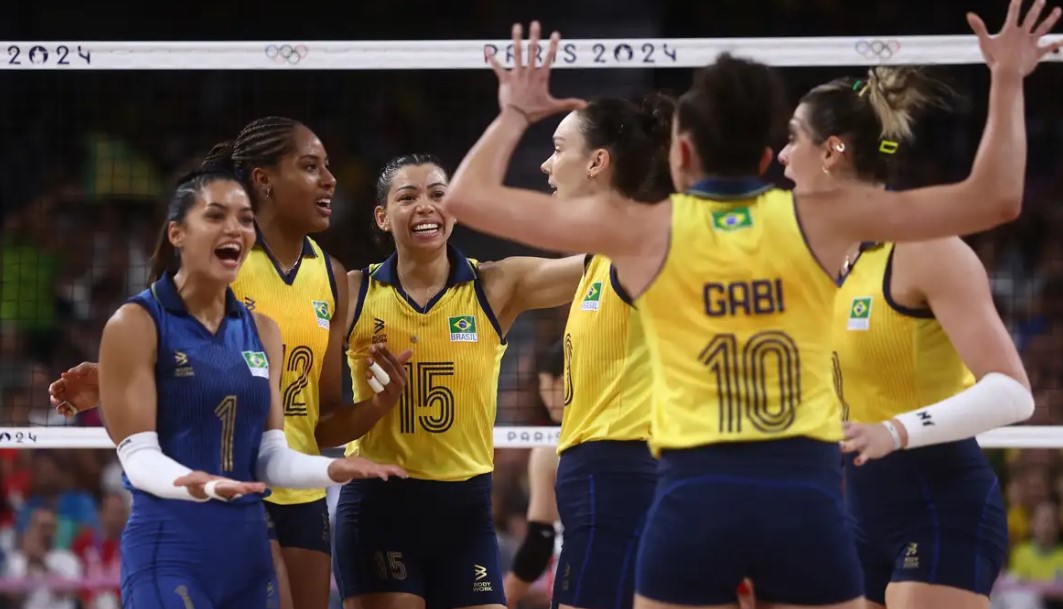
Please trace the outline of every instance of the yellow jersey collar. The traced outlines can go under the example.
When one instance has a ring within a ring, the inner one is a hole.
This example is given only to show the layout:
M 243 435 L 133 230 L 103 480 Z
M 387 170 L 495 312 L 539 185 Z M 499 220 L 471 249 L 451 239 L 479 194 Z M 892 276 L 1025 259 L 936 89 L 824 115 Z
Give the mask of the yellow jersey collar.
M 774 188 L 774 185 L 759 178 L 760 177 L 720 177 L 706 178 L 698 181 L 688 190 L 687 194 L 698 197 L 711 199 L 719 201 L 736 200 L 747 200 L 755 197 Z
M 467 257 L 455 247 L 447 244 L 447 255 L 449 259 L 451 268 L 446 287 L 474 281 L 477 275 L 472 264 Z M 402 287 L 397 275 L 398 252 L 396 251 L 375 269 L 372 275 L 377 281 L 398 287 Z

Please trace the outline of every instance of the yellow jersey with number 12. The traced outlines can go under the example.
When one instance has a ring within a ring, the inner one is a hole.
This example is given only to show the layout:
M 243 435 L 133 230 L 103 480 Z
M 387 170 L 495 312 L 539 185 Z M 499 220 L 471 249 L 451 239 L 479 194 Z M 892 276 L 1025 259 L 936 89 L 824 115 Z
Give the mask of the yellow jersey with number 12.
M 728 442 L 765 441 L 801 436 L 828 442 L 841 440 L 841 412 L 831 382 L 830 313 L 837 285 L 806 246 L 792 194 L 753 178 L 700 181 L 690 193 L 671 196 L 672 217 L 669 251 L 657 276 L 635 303 L 642 320 L 654 371 L 653 423 L 650 444 L 655 452 Z
M 610 260 L 600 255 L 590 256 L 575 298 L 571 304 L 564 337 L 564 388 L 565 407 L 558 446 L 558 453 L 584 442 L 604 440 L 617 441 L 646 441 L 650 434 L 650 394 L 652 382 L 650 373 L 649 356 L 638 314 L 618 282 Z
M 477 271 L 477 262 L 466 258 L 456 248 L 447 247 L 451 270 L 445 288 L 422 308 L 405 293 L 397 276 L 397 253 L 383 263 L 364 269 L 349 340 L 348 359 L 356 403 L 373 396 L 365 377 L 369 347 L 380 342 L 396 355 L 410 348 L 414 353 L 407 365 L 408 383 L 397 405 L 378 421 L 366 435 L 348 445 L 346 454 L 402 466 L 412 478 L 442 481 L 462 481 L 493 470 L 493 445 L 500 364 L 506 347 L 497 321 L 489 305 Z
M 952 345 L 950 339 L 929 309 L 910 309 L 893 302 L 889 290 L 892 274 L 894 244 L 878 244 L 864 247 L 836 296 L 834 312 L 835 387 L 843 403 L 846 419 L 863 423 L 877 423 L 955 395 L 973 384 L 975 380 Z
M 290 272 L 284 274 L 260 236 L 242 266 L 237 279 L 231 286 L 235 294 L 250 310 L 265 314 L 278 324 L 283 342 L 283 368 L 281 387 L 285 434 L 290 447 L 300 452 L 313 455 L 321 454 L 314 433 L 319 418 L 320 375 L 328 344 L 330 327 L 335 310 L 336 286 L 329 256 L 310 238 L 305 238 L 301 256 Z M 324 489 L 288 489 L 274 488 L 267 501 L 283 505 L 309 503 L 325 497 Z

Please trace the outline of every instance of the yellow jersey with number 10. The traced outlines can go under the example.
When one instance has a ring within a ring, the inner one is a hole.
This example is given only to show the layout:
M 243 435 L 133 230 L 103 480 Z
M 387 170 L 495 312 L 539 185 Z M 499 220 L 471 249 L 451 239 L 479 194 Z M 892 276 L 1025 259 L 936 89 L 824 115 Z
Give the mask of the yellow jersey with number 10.
M 842 401 L 846 419 L 863 423 L 877 423 L 955 395 L 973 384 L 975 380 L 952 345 L 948 336 L 929 309 L 910 309 L 893 302 L 888 288 L 892 277 L 893 244 L 877 244 L 863 249 L 836 296 L 833 327 L 835 387 Z
M 407 364 L 408 384 L 398 403 L 366 435 L 348 445 L 346 454 L 363 456 L 374 461 L 402 465 L 412 478 L 442 481 L 462 481 L 493 470 L 493 444 L 500 365 L 506 347 L 496 319 L 489 306 L 474 260 L 467 259 L 456 248 L 448 247 L 451 272 L 444 290 L 421 307 L 407 296 L 399 281 L 397 254 L 364 270 L 347 351 L 356 403 L 373 396 L 365 377 L 369 347 L 373 344 L 384 344 L 396 355 L 410 348 L 414 354 Z
M 320 376 L 328 344 L 330 327 L 335 310 L 336 286 L 329 257 L 311 238 L 305 238 L 301 257 L 288 274 L 283 273 L 260 236 L 240 269 L 237 280 L 231 286 L 235 294 L 250 310 L 265 314 L 278 324 L 283 342 L 283 367 L 281 386 L 285 434 L 290 447 L 300 452 L 313 455 L 321 454 L 314 433 L 320 412 Z M 324 489 L 288 489 L 274 488 L 267 501 L 283 505 L 307 503 L 326 497 Z
M 728 442 L 763 441 L 802 436 L 829 442 L 841 440 L 841 411 L 832 387 L 830 338 L 831 310 L 837 285 L 807 248 L 792 195 L 753 178 L 700 181 L 689 194 L 673 194 L 670 245 L 664 264 L 645 292 L 636 300 L 651 353 L 655 381 L 651 444 L 654 452 Z
M 558 453 L 584 442 L 603 440 L 618 441 L 646 441 L 650 434 L 650 394 L 652 382 L 649 363 L 649 355 L 638 314 L 617 282 L 610 260 L 599 255 L 590 256 L 575 298 L 571 304 L 564 337 L 565 366 L 564 370 L 565 408 L 558 445 Z

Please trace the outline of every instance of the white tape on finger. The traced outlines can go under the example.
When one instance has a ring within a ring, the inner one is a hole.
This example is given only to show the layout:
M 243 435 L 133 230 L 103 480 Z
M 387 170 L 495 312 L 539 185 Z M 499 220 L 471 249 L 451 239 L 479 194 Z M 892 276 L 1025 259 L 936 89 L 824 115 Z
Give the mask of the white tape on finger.
M 371 389 L 376 393 L 380 393 L 384 391 L 384 386 L 375 378 L 369 378 L 368 383 Z
M 378 382 L 383 386 L 389 384 L 391 381 L 390 376 L 381 368 L 377 362 L 373 362 L 369 368 L 370 371 Z

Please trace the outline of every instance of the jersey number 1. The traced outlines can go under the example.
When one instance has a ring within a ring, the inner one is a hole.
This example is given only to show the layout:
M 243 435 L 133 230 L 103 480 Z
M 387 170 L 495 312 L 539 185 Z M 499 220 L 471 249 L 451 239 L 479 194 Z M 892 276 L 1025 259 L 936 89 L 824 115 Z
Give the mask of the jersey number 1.
M 777 331 L 764 331 L 751 336 L 741 349 L 734 334 L 717 334 L 699 356 L 699 360 L 706 365 L 715 376 L 719 402 L 719 429 L 721 433 L 742 433 L 743 420 L 748 420 L 756 429 L 764 433 L 779 433 L 790 427 L 795 420 L 797 407 L 801 400 L 799 351 L 796 344 L 787 334 Z M 769 400 L 772 388 L 777 388 L 778 400 Z
M 215 414 L 221 421 L 221 470 L 230 473 L 233 469 L 234 437 L 236 424 L 237 402 L 237 396 L 231 395 L 224 398 L 215 409 Z

